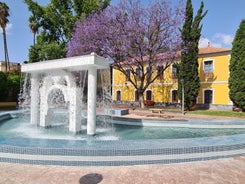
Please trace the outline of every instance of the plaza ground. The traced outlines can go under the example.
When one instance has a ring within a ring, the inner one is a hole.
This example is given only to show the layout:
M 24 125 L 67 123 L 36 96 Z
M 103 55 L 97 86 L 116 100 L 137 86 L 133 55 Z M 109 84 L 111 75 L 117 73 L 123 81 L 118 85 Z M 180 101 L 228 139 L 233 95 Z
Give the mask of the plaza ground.
M 243 184 L 245 180 L 245 157 L 240 157 L 238 158 L 218 159 L 218 160 L 194 162 L 171 164 L 128 166 L 118 166 L 96 167 L 82 167 L 60 166 L 51 166 L 29 165 L 4 163 L 0 163 L 0 183 L 3 184 L 80 184 L 94 184 L 98 183 L 105 184 Z
M 171 184 L 230 184 L 243 184 L 245 180 L 245 156 L 241 157 L 221 159 L 206 161 L 191 162 L 174 164 L 143 165 L 129 166 L 109 166 L 105 167 L 99 166 L 97 167 L 93 166 L 89 167 L 57 166 L 31 165 L 7 163 L 0 163 L 0 183 L 3 184 L 80 184 L 94 184 L 98 183 L 105 184 Z M 237 118 L 219 117 L 200 115 L 187 114 L 164 112 L 164 116 L 153 118 L 167 118 L 171 117 L 178 119 L 235 119 Z M 133 110 L 131 109 L 129 114 L 124 117 L 139 118 L 152 118 L 150 111 Z

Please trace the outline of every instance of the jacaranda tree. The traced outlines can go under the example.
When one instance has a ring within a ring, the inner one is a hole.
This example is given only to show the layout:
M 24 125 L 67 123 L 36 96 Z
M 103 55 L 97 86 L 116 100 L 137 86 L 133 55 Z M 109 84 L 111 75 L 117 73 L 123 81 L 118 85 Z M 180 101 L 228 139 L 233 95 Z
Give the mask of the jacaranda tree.
M 106 8 L 103 12 L 94 14 L 77 22 L 74 34 L 68 44 L 68 56 L 73 56 L 87 54 L 94 52 L 102 56 L 110 58 L 113 62 L 112 66 L 127 76 L 128 80 L 135 88 L 138 93 L 140 106 L 144 108 L 144 93 L 148 86 L 154 82 L 175 60 L 177 56 L 177 52 L 181 43 L 180 33 L 178 29 L 182 24 L 184 17 L 184 6 L 181 1 L 175 7 L 167 1 L 163 0 L 155 2 L 152 4 L 144 5 L 138 0 L 121 0 L 118 5 Z M 157 74 L 150 78 L 152 71 L 157 69 Z

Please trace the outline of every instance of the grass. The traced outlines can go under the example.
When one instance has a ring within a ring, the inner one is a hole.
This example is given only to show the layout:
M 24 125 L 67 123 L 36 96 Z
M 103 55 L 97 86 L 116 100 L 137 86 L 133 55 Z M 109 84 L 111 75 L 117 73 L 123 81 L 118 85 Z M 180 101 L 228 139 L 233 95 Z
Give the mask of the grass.
M 245 118 L 245 112 L 226 111 L 216 110 L 197 110 L 193 111 L 187 111 L 188 114 L 197 114 L 202 115 L 215 116 L 232 117 L 241 118 Z M 179 113 L 181 113 L 181 109 L 177 108 L 165 108 L 164 110 L 168 112 Z M 148 109 L 147 107 L 146 109 Z
M 208 115 L 213 116 L 219 116 L 232 117 L 245 118 L 245 113 L 243 112 L 226 111 L 210 110 L 196 110 L 194 111 L 190 111 L 187 113 L 192 114 Z

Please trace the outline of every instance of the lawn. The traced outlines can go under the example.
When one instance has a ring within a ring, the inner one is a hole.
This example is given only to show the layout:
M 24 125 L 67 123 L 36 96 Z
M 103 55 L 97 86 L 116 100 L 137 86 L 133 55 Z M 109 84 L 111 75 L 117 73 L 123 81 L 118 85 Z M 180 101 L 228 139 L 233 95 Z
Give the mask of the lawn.
M 191 114 L 199 114 L 204 115 L 217 116 L 221 116 L 234 117 L 245 118 L 245 113 L 243 112 L 226 111 L 211 110 L 197 110 L 193 111 L 189 111 L 188 113 Z

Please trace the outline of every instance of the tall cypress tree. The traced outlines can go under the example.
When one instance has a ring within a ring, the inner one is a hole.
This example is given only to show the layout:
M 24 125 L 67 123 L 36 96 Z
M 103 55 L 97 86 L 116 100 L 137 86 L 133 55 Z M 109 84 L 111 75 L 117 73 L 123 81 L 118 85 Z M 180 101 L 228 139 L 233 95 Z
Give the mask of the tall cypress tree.
M 181 61 L 180 63 L 176 65 L 178 73 L 178 97 L 182 100 L 182 79 L 184 86 L 184 94 L 185 108 L 190 111 L 196 103 L 196 99 L 198 95 L 200 86 L 200 81 L 198 71 L 198 43 L 201 35 L 202 25 L 199 24 L 203 18 L 207 13 L 207 11 L 203 12 L 204 5 L 203 1 L 202 1 L 199 9 L 194 19 L 193 16 L 193 9 L 191 0 L 187 0 L 186 9 L 186 14 L 185 12 L 186 19 L 183 26 L 180 30 L 182 38 L 182 42 Z
M 239 27 L 236 33 L 234 40 L 232 44 L 231 58 L 229 68 L 230 73 L 229 82 L 229 87 L 230 91 L 229 94 L 230 98 L 233 102 L 235 107 L 242 109 L 242 111 L 245 111 L 245 20 L 244 18 L 241 22 Z

